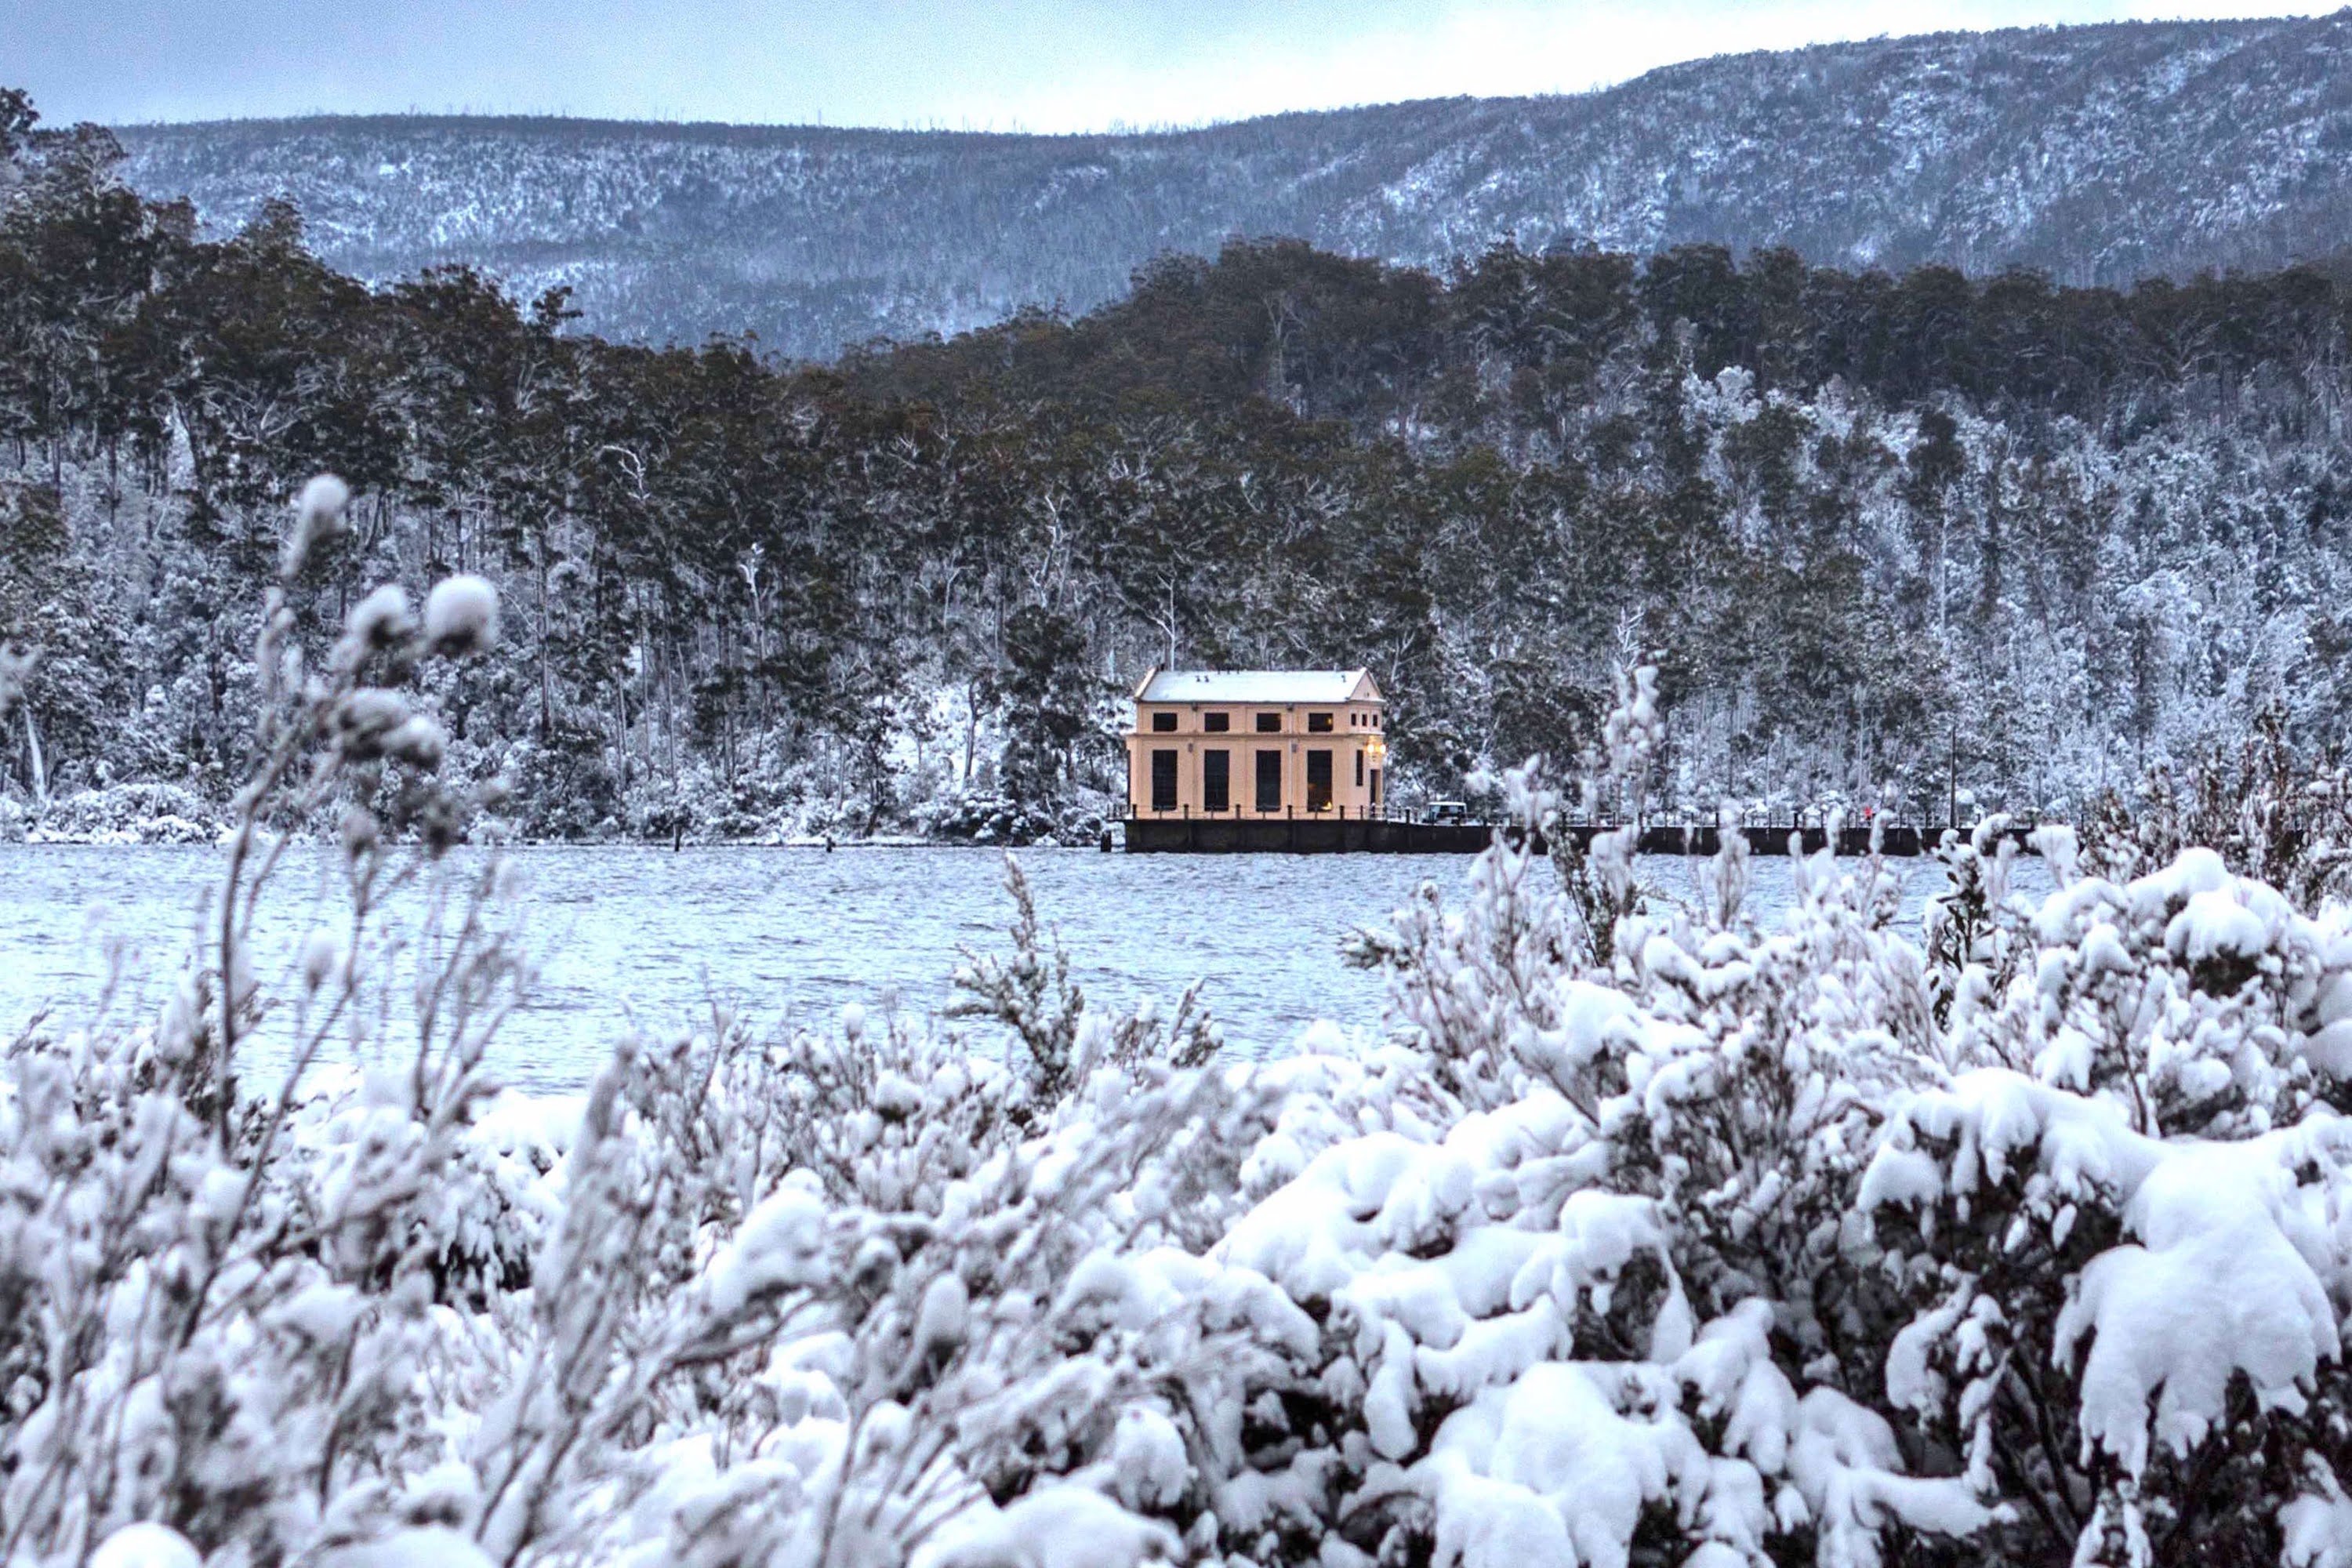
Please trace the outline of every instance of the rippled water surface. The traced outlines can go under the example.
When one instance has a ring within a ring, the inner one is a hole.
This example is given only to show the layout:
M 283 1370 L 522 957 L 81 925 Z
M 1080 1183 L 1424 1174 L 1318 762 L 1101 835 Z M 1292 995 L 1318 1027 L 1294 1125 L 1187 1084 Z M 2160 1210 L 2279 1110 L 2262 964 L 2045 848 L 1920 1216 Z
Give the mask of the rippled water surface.
M 939 847 L 814 849 L 543 847 L 510 852 L 522 875 L 520 910 L 540 972 L 528 1008 L 503 1033 L 498 1064 L 507 1080 L 530 1089 L 572 1089 L 585 1080 L 631 1018 L 666 1029 L 705 1016 L 708 997 L 727 997 L 762 1021 L 828 1015 L 847 1002 L 927 1011 L 945 999 L 958 946 L 996 944 L 1010 914 L 998 853 Z M 1197 976 L 1233 1049 L 1253 1056 L 1280 1051 L 1318 1018 L 1368 1030 L 1380 1025 L 1381 981 L 1341 965 L 1338 945 L 1349 928 L 1380 921 L 1424 879 L 1455 892 L 1470 862 L 1456 857 L 1140 856 L 1038 849 L 1022 853 L 1044 916 L 1058 926 L 1088 995 L 1126 1006 L 1146 993 L 1169 1005 Z M 202 848 L 0 846 L 0 1035 L 46 1005 L 63 1018 L 89 1006 L 100 990 L 110 941 L 126 951 L 126 1008 L 150 1010 L 191 938 L 197 910 L 222 867 L 218 851 Z M 323 855 L 297 851 L 261 931 L 265 976 L 335 904 L 322 888 Z M 1768 911 L 1787 902 L 1791 868 L 1787 860 L 1755 861 L 1756 903 Z M 1907 923 L 1943 880 L 1939 866 L 1901 861 Z M 1643 860 L 1643 880 L 1672 897 L 1689 889 L 1690 868 L 1674 859 Z

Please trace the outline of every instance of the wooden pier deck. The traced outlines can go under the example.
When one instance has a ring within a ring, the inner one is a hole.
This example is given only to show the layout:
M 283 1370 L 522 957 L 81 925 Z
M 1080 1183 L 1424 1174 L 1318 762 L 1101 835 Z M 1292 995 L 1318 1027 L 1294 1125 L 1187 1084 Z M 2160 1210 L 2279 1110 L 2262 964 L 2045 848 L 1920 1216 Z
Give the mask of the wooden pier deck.
M 1480 823 L 1427 823 L 1391 818 L 1232 816 L 1139 816 L 1124 819 L 1125 848 L 1129 853 L 1309 853 L 1476 854 L 1491 844 L 1497 825 Z M 1719 849 L 1722 830 L 1711 826 L 1651 825 L 1641 831 L 1640 854 L 1714 856 Z M 1755 856 L 1786 856 L 1794 838 L 1802 853 L 1815 853 L 1828 845 L 1828 830 L 1819 826 L 1794 827 L 1787 825 L 1738 827 Z M 1931 852 L 1944 829 L 1891 823 L 1882 830 L 1882 853 L 1908 858 Z M 1870 828 L 1849 826 L 1838 831 L 1837 854 L 1847 857 L 1868 853 Z M 1595 825 L 1572 825 L 1561 830 L 1589 838 L 1607 828 Z M 2028 847 L 2028 826 L 2008 829 L 2022 848 Z

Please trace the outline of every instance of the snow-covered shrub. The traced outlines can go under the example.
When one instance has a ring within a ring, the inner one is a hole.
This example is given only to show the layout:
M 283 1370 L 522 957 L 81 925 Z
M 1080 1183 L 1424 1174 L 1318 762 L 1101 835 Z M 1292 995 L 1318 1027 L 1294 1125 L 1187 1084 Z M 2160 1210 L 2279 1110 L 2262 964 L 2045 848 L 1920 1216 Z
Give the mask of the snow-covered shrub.
M 2314 1541 L 2349 1453 L 2337 1313 L 2352 1293 L 2340 1224 L 2347 1124 L 2343 1121 L 2352 937 L 2336 905 L 2312 920 L 2266 885 L 2230 874 L 2218 852 L 2200 847 L 2126 883 L 2078 876 L 2063 832 L 2043 830 L 2061 887 L 2035 911 L 2009 907 L 1983 924 L 1947 1046 L 1958 1076 L 1892 1108 L 1864 1200 L 1920 1310 L 1889 1363 L 1889 1397 L 1919 1412 L 1924 1430 L 2021 1503 L 2020 1517 L 2104 1562 L 2268 1559 L 2287 1534 Z
M 2036 835 L 2061 886 L 2037 910 L 2009 891 L 2012 843 L 1998 820 L 1944 847 L 1954 887 L 1929 908 L 1926 948 L 1893 926 L 1895 884 L 1875 863 L 1801 862 L 1796 906 L 1772 932 L 1746 922 L 1738 842 L 1727 842 L 1699 912 L 1627 911 L 1607 949 L 1577 941 L 1580 913 L 1507 842 L 1482 858 L 1457 908 L 1428 889 L 1358 952 L 1392 970 L 1391 1020 L 1414 1065 L 1382 1091 L 1416 1109 L 1328 1142 L 1227 1235 L 1219 1255 L 1263 1270 L 1326 1324 L 1326 1355 L 1281 1494 L 1297 1541 L 1323 1532 L 1381 1561 L 1880 1561 L 2029 1562 L 2331 1561 L 2352 1547 L 2341 1477 L 2352 1458 L 2337 1313 L 2352 1297 L 2344 1205 L 2352 932 L 2336 909 L 2314 918 L 2198 848 L 2126 884 L 2078 876 L 2071 835 Z M 1228 1547 L 1249 1552 L 1263 1515 L 1236 1507 Z M 1510 795 L 1538 811 L 1548 796 L 1522 778 Z
M 1105 814 L 1116 805 L 1098 792 L 1078 789 L 1066 801 L 1017 800 L 1000 792 L 962 789 L 922 804 L 914 814 L 914 825 L 927 837 L 944 841 L 1013 847 L 1051 844 L 1091 847 L 1105 829 Z
M 1474 861 L 1468 878 L 1469 895 L 1461 909 L 1449 912 L 1436 886 L 1423 882 L 1386 930 L 1352 933 L 1344 950 L 1349 963 L 1387 972 L 1391 1026 L 1409 1030 L 1427 1058 L 1433 1086 L 1453 1103 L 1484 1110 L 1516 1100 L 1522 1091 L 1522 1048 L 1562 1027 L 1557 980 L 1571 967 L 1574 932 L 1560 897 L 1546 885 L 1538 865 L 1523 853 L 1486 854 Z M 1591 1106 L 1596 1089 L 1572 1081 L 1554 1085 Z
M 2219 853 L 2231 870 L 2272 885 L 2302 908 L 2315 907 L 2324 898 L 2352 892 L 2352 773 L 2334 753 L 2314 759 L 2291 742 L 2286 714 L 2274 708 L 2259 713 L 2242 744 L 2200 756 L 2183 767 L 2158 764 L 2130 793 L 2105 790 L 2092 799 L 2081 826 L 2084 868 L 2123 881 L 2168 864 L 2188 847 L 2206 847 Z
M 1505 804 L 1521 821 L 1549 835 L 1551 858 L 1561 887 L 1577 917 L 1577 933 L 1592 960 L 1605 966 L 1615 952 L 1616 928 L 1641 907 L 1641 892 L 1632 869 L 1657 756 L 1664 744 L 1664 728 L 1658 710 L 1657 668 L 1645 664 L 1613 670 L 1617 702 L 1603 722 L 1601 746 L 1582 791 L 1581 810 L 1589 821 L 1614 820 L 1619 826 L 1586 837 L 1561 829 L 1559 802 L 1534 782 L 1532 768 L 1506 780 Z
M 950 1018 L 986 1019 L 1007 1027 L 1021 1047 L 1028 1099 L 1050 1106 L 1099 1063 L 1130 1065 L 1163 1056 L 1181 1067 L 1197 1067 L 1208 1061 L 1219 1048 L 1220 1036 L 1194 985 L 1182 995 L 1172 1016 L 1163 1022 L 1150 1004 L 1114 1020 L 1089 1009 L 1056 934 L 1044 928 L 1026 879 L 1016 860 L 1006 857 L 1005 886 L 1015 910 L 1010 956 L 968 952 L 953 975 L 957 994 L 945 1012 Z
M 1737 847 L 1717 868 L 1723 897 L 1704 918 L 1629 912 L 1615 931 L 1613 964 L 1591 969 L 1525 851 L 1503 843 L 1486 852 L 1457 915 L 1425 893 L 1384 948 L 1399 973 L 1397 1019 L 1426 1064 L 1409 1095 L 1436 1110 L 1433 1130 L 1385 1131 L 1336 1142 L 1232 1230 L 1221 1255 L 1263 1270 L 1325 1321 L 1330 1358 L 1314 1386 L 1339 1395 L 1322 1446 L 1303 1442 L 1283 1497 L 1303 1532 L 1329 1531 L 1380 1561 L 1427 1552 L 1436 1562 L 1761 1560 L 1795 1550 L 1825 1562 L 1874 1562 L 1883 1531 L 1966 1536 L 1995 1518 L 1999 1503 L 1958 1479 L 1916 1477 L 1874 1385 L 1902 1303 L 1850 1255 L 1855 1194 L 1868 1166 L 1880 1105 L 1937 1073 L 1918 952 L 1888 926 L 1890 888 L 1874 863 L 1853 874 L 1822 858 L 1801 868 L 1800 904 L 1782 931 L 1762 934 L 1741 922 Z
M 711 1057 L 711 1047 L 624 1048 L 593 1090 L 564 1175 L 564 1217 L 541 1258 L 530 1326 L 513 1371 L 470 1443 L 481 1488 L 480 1538 L 502 1558 L 537 1545 L 604 1559 L 731 1563 L 752 1540 L 789 1562 L 897 1561 L 988 1498 L 1011 1501 L 1072 1475 L 1111 1482 L 1141 1466 L 1131 1501 L 1160 1512 L 1182 1502 L 1189 1473 L 1168 1456 L 1213 1440 L 1217 1394 L 1312 1344 L 1313 1325 L 1262 1278 L 1202 1258 L 1195 1229 L 1228 1195 L 1250 1089 L 1213 1074 L 1151 1064 L 1094 1071 L 1018 1135 L 998 1108 L 1006 1083 L 900 1037 L 884 1047 L 895 1065 L 870 1073 L 845 1063 L 864 1035 L 853 1018 L 841 1042 Z M 764 1120 L 798 1065 L 832 1059 L 828 1120 L 803 1100 Z M 1128 1520 L 1139 1552 L 1164 1534 Z
M 221 831 L 215 809 L 191 790 L 170 784 L 113 784 L 52 798 L 25 824 L 23 837 L 39 843 L 148 844 L 211 844 L 219 838 Z
M 257 763 L 236 803 L 224 875 L 202 952 L 148 1028 L 26 1035 L 9 1048 L 0 1086 L 0 1361 L 7 1378 L 0 1441 L 0 1538 L 11 1561 L 78 1561 L 104 1541 L 118 1558 L 149 1547 L 122 1544 L 121 1526 L 156 1520 L 232 1561 L 278 1562 L 309 1548 L 338 1500 L 433 1452 L 418 1387 L 433 1361 L 447 1257 L 465 1243 L 449 1206 L 466 1125 L 488 1088 L 478 1066 L 513 991 L 518 964 L 478 900 L 445 923 L 438 900 L 404 1061 L 320 1094 L 303 1075 L 329 1042 L 363 1033 L 390 994 L 371 971 L 380 902 L 449 841 L 429 829 L 413 858 L 396 857 L 367 808 L 352 806 L 343 836 L 348 925 L 312 934 L 281 992 L 263 984 L 251 928 L 285 842 L 268 825 L 299 818 L 341 793 L 367 800 L 399 772 L 428 824 L 463 810 L 436 787 L 432 723 L 393 688 L 415 655 L 397 631 L 352 623 L 319 672 L 305 670 L 289 595 L 341 500 L 340 485 L 314 484 L 306 492 L 255 654 L 264 689 Z M 275 1018 L 292 1044 L 269 1091 L 246 1089 L 246 1057 L 263 1020 Z

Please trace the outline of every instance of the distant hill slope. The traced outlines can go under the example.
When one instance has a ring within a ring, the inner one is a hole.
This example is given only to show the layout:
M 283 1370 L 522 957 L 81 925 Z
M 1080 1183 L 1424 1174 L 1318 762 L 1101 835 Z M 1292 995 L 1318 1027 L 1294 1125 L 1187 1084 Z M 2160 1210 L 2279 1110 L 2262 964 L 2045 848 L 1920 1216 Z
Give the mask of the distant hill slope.
M 973 327 L 1034 302 L 1082 310 L 1117 294 L 1135 266 L 1167 249 L 1210 252 L 1228 235 L 1296 234 L 1331 248 L 1430 266 L 1510 234 L 1529 247 L 1571 239 L 1644 251 L 1692 241 L 1792 246 L 1820 262 L 2042 267 L 2066 281 L 2104 281 L 2320 257 L 2352 241 L 2352 11 L 2322 19 L 2141 24 L 1898 39 L 1711 59 L 1660 70 L 1608 91 L 1573 97 L 1439 100 L 1268 118 L 1181 133 L 1062 137 L 466 118 L 319 119 L 127 128 L 130 179 L 147 195 L 192 196 L 209 222 L 234 225 L 273 194 L 299 202 L 327 259 L 376 279 L 459 258 L 488 266 L 524 292 L 566 281 L 600 331 L 656 340 L 748 330 L 797 355 L 829 355 L 846 341 Z

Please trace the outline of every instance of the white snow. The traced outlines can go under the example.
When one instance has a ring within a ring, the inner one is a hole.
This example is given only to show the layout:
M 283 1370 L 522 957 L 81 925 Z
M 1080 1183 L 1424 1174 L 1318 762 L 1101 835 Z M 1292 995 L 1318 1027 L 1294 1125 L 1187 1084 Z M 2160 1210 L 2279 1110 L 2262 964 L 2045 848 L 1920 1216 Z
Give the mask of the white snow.
M 787 1288 L 821 1282 L 828 1269 L 824 1248 L 827 1209 L 815 1179 L 798 1172 L 746 1216 L 736 1235 L 713 1261 L 708 1272 L 708 1289 L 712 1310 L 722 1314 L 737 1313 L 756 1298 Z
M 2236 1145 L 2169 1145 L 2132 1193 L 2124 1219 L 2140 1244 L 2117 1247 L 2093 1260 L 2055 1327 L 2053 1354 L 2064 1361 L 2091 1335 L 2083 1377 L 2082 1422 L 2085 1438 L 2108 1447 L 2134 1475 L 2145 1468 L 2151 1437 L 2185 1455 L 2221 1417 L 2231 1376 L 2242 1372 L 2262 1405 L 2300 1412 L 2318 1364 L 2337 1356 L 2338 1325 L 2320 1268 L 2341 1279 L 2345 1264 L 2329 1233 L 2322 1195 L 2299 1188 L 2293 1168 L 2315 1154 L 2337 1159 L 2352 1141 L 2352 1129 L 2326 1121 L 2305 1130 Z
M 481 651 L 495 643 L 498 625 L 498 595 L 492 584 L 479 575 L 462 574 L 441 580 L 427 593 L 423 626 L 426 639 L 438 650 L 454 653 Z
M 1182 1554 L 1179 1537 L 1166 1525 L 1139 1518 L 1099 1494 L 1078 1487 L 1063 1485 L 1031 1494 L 978 1522 L 942 1549 L 917 1559 L 919 1568 L 1134 1568 L 1145 1563 L 1181 1561 Z
M 88 1568 L 201 1568 L 202 1555 L 179 1533 L 163 1525 L 149 1522 L 128 1524 L 107 1537 L 89 1556 Z
M 352 497 L 348 485 L 336 475 L 321 473 L 308 480 L 299 491 L 295 505 L 298 525 L 314 533 L 334 525 L 341 519 Z
M 1342 705 L 1351 700 L 1374 700 L 1366 669 L 1359 668 L 1350 670 L 1163 670 L 1155 672 L 1136 692 L 1136 700 L 1150 702 L 1200 702 L 1272 705 L 1313 704 Z
M 351 494 L 345 482 L 332 474 L 320 474 L 308 480 L 297 496 L 294 505 L 295 517 L 281 554 L 281 570 L 289 576 L 301 570 L 313 548 L 341 533 Z
M 374 589 L 352 605 L 346 616 L 346 637 L 351 644 L 362 649 L 385 647 L 409 635 L 414 626 L 406 593 L 396 585 L 386 584 Z

